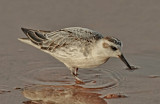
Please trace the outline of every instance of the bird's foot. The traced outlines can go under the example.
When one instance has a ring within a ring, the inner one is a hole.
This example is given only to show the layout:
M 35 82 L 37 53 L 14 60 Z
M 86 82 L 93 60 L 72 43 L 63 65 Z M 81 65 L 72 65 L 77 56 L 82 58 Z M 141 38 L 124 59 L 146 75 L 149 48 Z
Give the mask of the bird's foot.
M 78 68 L 71 67 L 70 70 L 71 70 L 71 74 L 75 77 L 75 83 L 78 84 L 84 84 L 83 80 L 82 80 L 76 76 L 78 76 L 78 72 L 77 74 L 78 70 Z
M 85 82 L 76 76 L 75 77 L 75 83 L 78 84 L 85 84 Z
M 78 76 L 78 73 L 77 72 L 72 72 L 72 75 L 76 76 L 74 77 Z

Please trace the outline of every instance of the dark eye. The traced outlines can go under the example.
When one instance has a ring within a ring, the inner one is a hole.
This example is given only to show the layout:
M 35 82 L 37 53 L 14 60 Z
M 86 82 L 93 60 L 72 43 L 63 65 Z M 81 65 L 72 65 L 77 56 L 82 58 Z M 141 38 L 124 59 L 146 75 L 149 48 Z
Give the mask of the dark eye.
M 112 46 L 111 45 L 111 49 L 114 51 L 118 50 L 117 49 L 116 47 Z

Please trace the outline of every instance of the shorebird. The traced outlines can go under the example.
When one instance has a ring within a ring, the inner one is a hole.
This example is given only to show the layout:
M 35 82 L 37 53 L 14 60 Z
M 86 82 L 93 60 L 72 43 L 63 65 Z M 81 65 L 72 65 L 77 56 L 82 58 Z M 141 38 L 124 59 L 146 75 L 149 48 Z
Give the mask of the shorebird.
M 28 38 L 19 38 L 19 40 L 23 42 L 31 45 L 49 54 L 63 63 L 70 69 L 72 75 L 78 80 L 81 80 L 77 77 L 78 73 L 77 75 L 78 68 L 93 68 L 98 66 L 106 62 L 111 57 L 115 57 L 119 58 L 125 63 L 128 68 L 128 69 L 133 70 L 133 69 L 129 64 L 122 53 L 122 42 L 118 39 L 114 37 L 109 37 L 107 36 L 105 37 L 101 34 L 95 31 L 86 28 L 78 27 L 68 27 L 70 28 L 66 28 L 55 31 L 51 31 L 35 30 L 31 29 L 21 28 L 27 37 Z

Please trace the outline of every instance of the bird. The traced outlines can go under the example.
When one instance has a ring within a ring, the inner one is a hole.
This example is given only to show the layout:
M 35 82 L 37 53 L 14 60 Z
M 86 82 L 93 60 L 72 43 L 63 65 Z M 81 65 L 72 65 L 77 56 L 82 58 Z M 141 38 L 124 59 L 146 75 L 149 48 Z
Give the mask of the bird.
M 107 62 L 109 58 L 114 57 L 120 58 L 126 65 L 127 66 L 129 70 L 134 70 L 133 69 L 127 61 L 124 56 L 122 52 L 122 42 L 118 39 L 112 36 L 105 36 L 105 37 L 100 33 L 90 29 L 81 27 L 67 27 L 69 28 L 64 28 L 59 30 L 51 31 L 38 30 L 23 28 L 21 28 L 24 33 L 27 37 L 25 38 L 18 38 L 20 41 L 26 43 L 35 47 L 49 54 L 61 62 L 70 70 L 72 75 L 74 76 L 76 80 L 82 81 L 78 76 L 78 69 L 81 68 L 81 69 L 86 68 L 94 68 L 99 66 Z

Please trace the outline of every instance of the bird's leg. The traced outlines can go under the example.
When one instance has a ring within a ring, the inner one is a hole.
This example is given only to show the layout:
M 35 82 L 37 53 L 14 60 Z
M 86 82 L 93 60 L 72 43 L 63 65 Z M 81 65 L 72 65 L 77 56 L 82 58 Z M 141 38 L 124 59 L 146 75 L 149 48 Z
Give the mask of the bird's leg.
M 76 76 L 78 75 L 77 71 L 78 73 L 78 68 L 74 68 L 74 70 L 72 72 L 73 75 Z
M 72 67 L 71 69 L 70 67 L 71 73 L 75 78 L 77 80 L 83 82 L 80 78 L 77 77 L 78 73 L 76 72 L 78 72 L 78 68 Z

